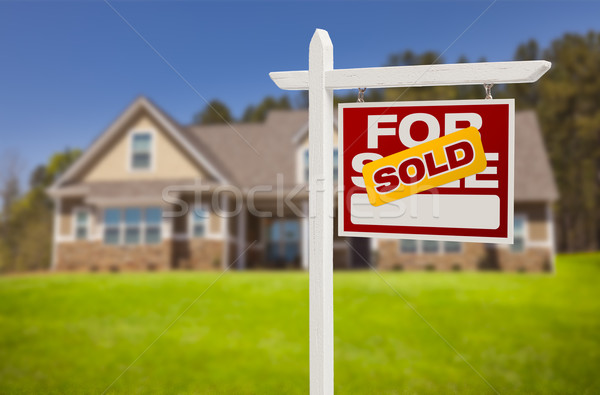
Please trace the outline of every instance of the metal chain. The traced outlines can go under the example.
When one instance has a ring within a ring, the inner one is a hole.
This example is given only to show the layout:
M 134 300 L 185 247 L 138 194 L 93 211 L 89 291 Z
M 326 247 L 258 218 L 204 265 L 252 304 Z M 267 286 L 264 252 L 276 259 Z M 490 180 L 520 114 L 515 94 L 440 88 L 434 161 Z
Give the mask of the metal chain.
M 357 102 L 362 103 L 364 103 L 364 94 L 367 88 L 358 88 L 358 97 Z
M 494 84 L 492 83 L 488 84 L 484 84 L 485 94 L 485 99 L 493 99 L 491 92 L 491 90 Z

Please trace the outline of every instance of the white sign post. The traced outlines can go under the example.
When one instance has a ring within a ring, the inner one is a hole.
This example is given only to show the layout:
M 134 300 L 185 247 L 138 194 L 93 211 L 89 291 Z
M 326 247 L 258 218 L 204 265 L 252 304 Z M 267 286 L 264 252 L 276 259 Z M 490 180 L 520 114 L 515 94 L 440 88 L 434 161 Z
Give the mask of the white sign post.
M 552 65 L 546 61 L 528 61 L 414 66 L 350 69 L 333 69 L 333 45 L 326 30 L 317 29 L 312 38 L 309 51 L 309 71 L 270 72 L 270 76 L 279 88 L 287 90 L 309 90 L 309 276 L 310 298 L 309 302 L 310 318 L 310 394 L 333 394 L 334 385 L 333 346 L 333 125 L 333 90 L 339 89 L 440 86 L 445 85 L 474 85 L 512 83 L 529 83 L 537 81 Z

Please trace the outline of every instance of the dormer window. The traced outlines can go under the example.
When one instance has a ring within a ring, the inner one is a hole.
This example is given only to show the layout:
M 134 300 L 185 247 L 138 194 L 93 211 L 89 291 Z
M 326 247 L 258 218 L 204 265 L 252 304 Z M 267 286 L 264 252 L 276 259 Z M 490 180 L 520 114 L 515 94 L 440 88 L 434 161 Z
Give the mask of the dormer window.
M 302 165 L 304 181 L 307 182 L 309 181 L 309 152 L 307 147 L 303 152 Z M 334 182 L 338 181 L 338 148 L 334 146 L 333 159 L 333 176 Z
M 152 156 L 152 134 L 148 132 L 137 132 L 132 135 L 131 150 L 131 170 L 148 170 L 151 168 Z

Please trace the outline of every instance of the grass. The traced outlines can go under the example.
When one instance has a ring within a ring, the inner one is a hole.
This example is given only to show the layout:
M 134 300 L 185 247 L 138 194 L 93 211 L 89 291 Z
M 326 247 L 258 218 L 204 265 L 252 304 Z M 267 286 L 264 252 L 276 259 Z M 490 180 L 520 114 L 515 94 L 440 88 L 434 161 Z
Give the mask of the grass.
M 263 272 L 227 273 L 211 286 L 219 273 L 174 272 L 166 273 L 13 276 L 0 278 L 0 393 L 101 393 L 108 388 L 108 393 L 196 393 L 279 394 L 308 392 L 308 274 L 297 272 Z M 408 273 L 388 272 L 381 274 L 420 314 L 416 313 L 373 272 L 336 272 L 335 277 L 335 385 L 337 394 L 454 393 L 494 393 L 484 380 L 425 323 L 426 319 L 499 393 L 525 393 L 588 394 L 600 393 L 600 253 L 558 257 L 557 275 L 486 273 Z M 111 387 L 110 385 L 133 361 L 137 361 Z M 184 314 L 156 341 L 157 337 L 185 310 Z M 187 306 L 210 287 L 187 311 Z

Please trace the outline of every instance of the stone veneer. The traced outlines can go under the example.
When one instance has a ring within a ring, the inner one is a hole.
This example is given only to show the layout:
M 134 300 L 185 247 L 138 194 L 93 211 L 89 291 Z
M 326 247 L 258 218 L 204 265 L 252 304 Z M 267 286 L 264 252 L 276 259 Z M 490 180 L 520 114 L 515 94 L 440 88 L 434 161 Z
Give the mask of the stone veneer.
M 178 241 L 164 240 L 161 244 L 151 245 L 106 245 L 100 241 L 84 241 L 66 242 L 57 244 L 57 264 L 56 269 L 60 271 L 110 271 L 169 270 L 175 268 L 185 269 L 218 270 L 222 268 L 223 241 L 217 240 L 193 239 L 188 241 Z
M 552 257 L 550 248 L 529 247 L 523 252 L 512 252 L 508 246 L 504 247 L 497 246 L 489 247 L 481 243 L 462 243 L 462 252 L 456 253 L 431 253 L 409 254 L 400 252 L 399 241 L 395 240 L 379 240 L 377 267 L 383 270 L 437 270 L 441 271 L 494 269 L 505 271 L 526 271 L 531 272 L 552 271 Z
M 120 271 L 143 270 L 166 270 L 170 269 L 172 246 L 171 240 L 166 240 L 159 244 L 153 245 L 107 245 L 100 241 L 86 241 L 64 242 L 56 245 L 57 270 L 76 271 Z
M 194 238 L 194 239 L 178 241 L 173 242 L 173 268 L 201 270 L 221 270 L 223 267 L 223 258 L 224 242 L 221 240 Z

